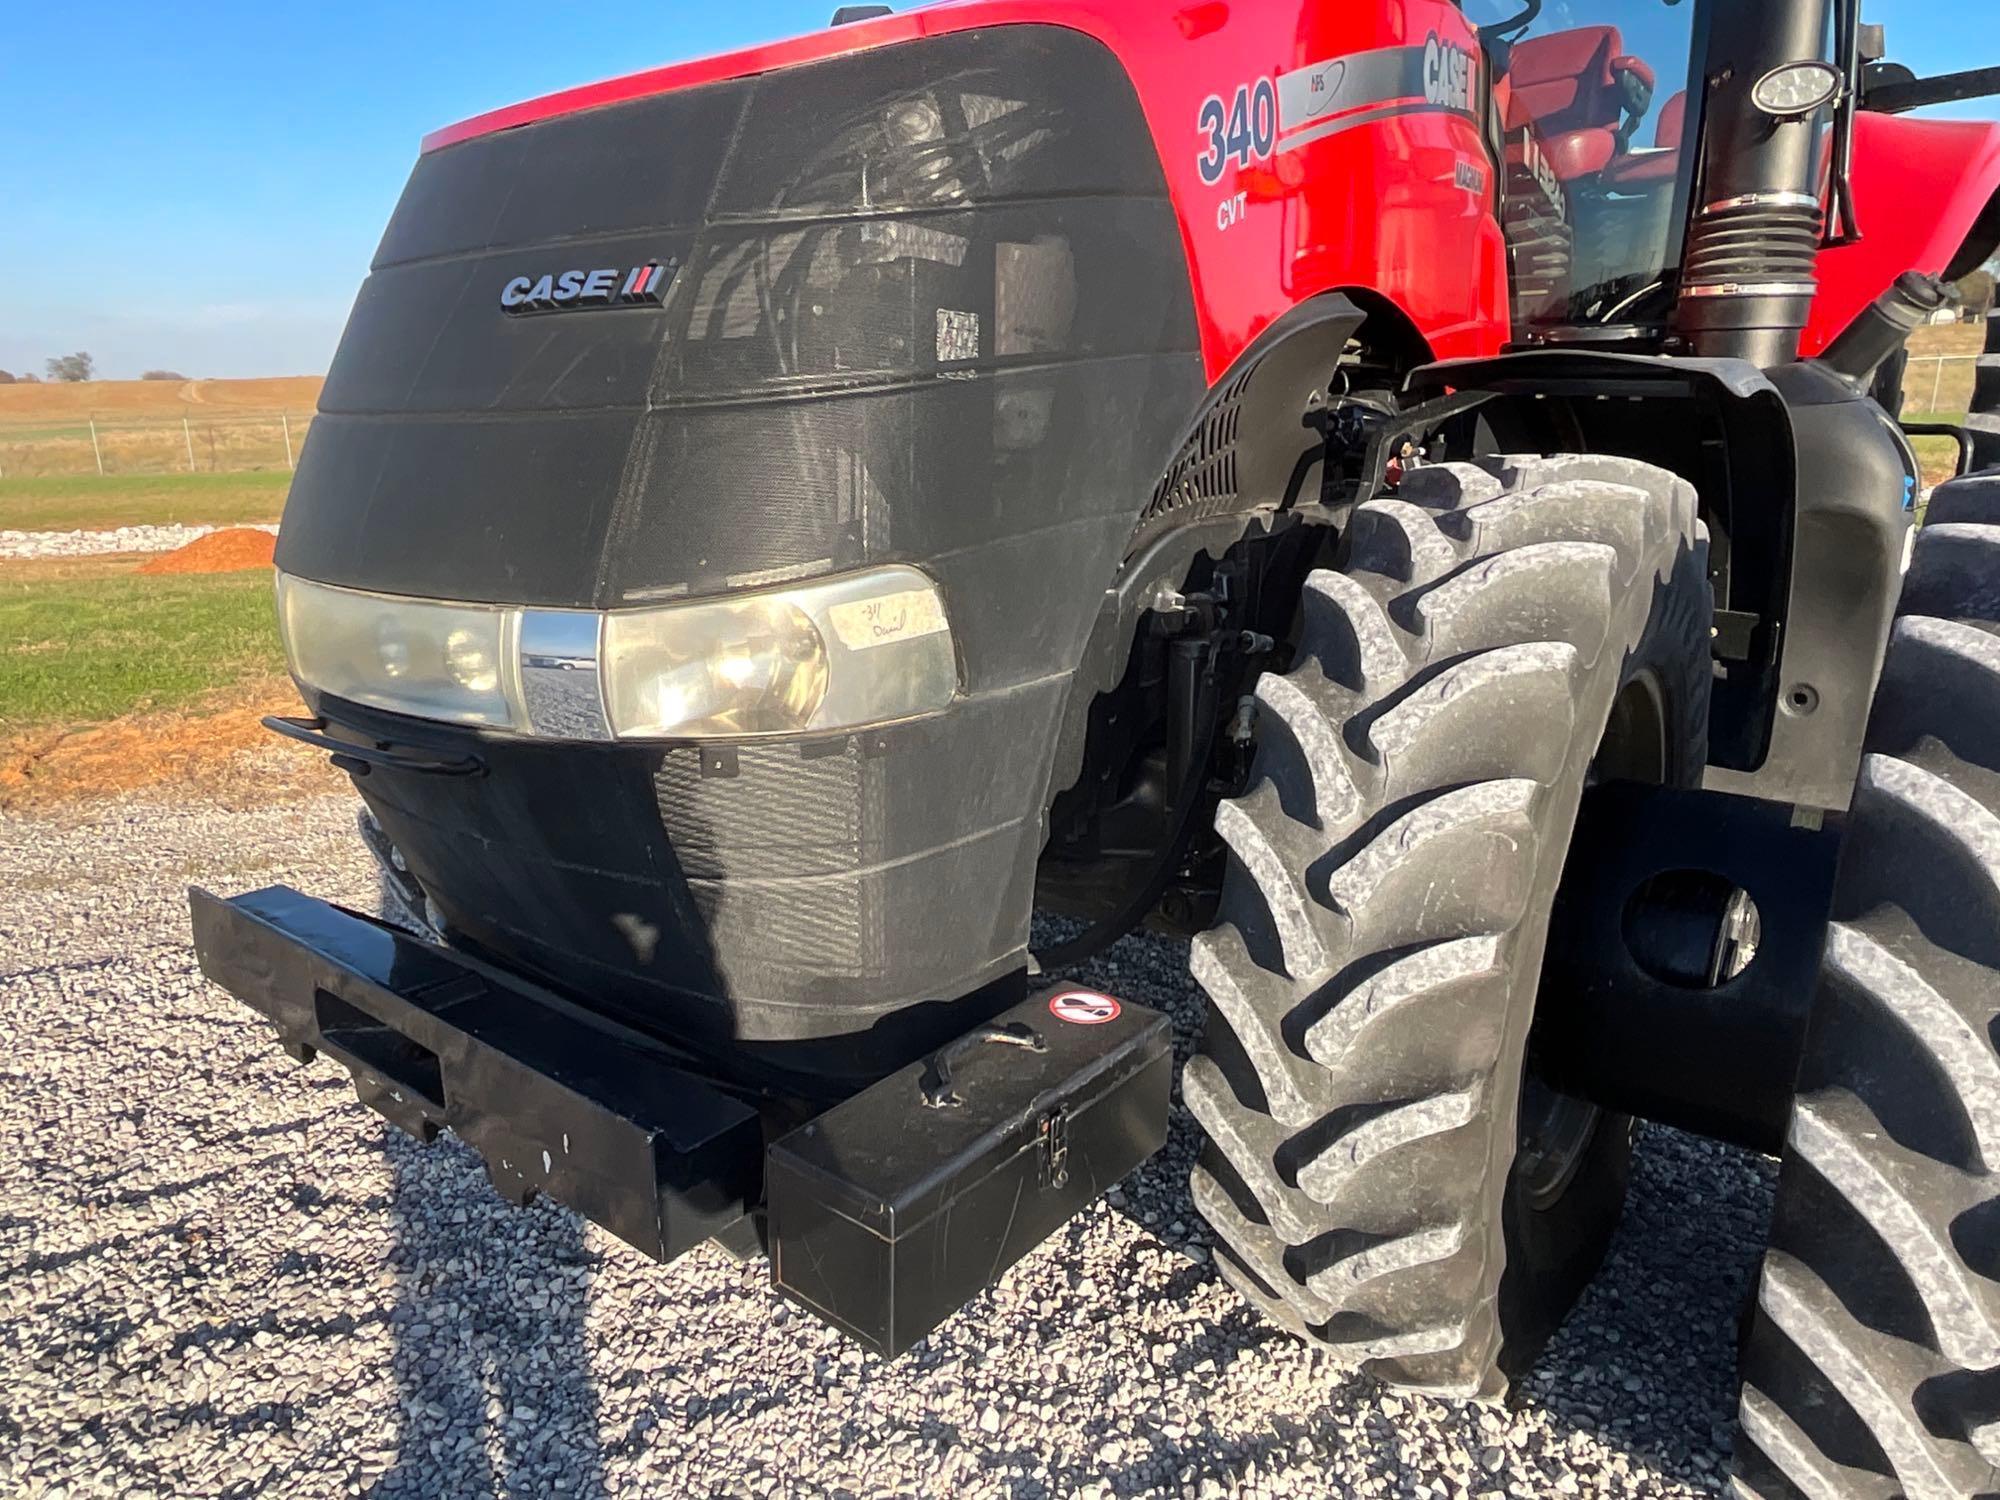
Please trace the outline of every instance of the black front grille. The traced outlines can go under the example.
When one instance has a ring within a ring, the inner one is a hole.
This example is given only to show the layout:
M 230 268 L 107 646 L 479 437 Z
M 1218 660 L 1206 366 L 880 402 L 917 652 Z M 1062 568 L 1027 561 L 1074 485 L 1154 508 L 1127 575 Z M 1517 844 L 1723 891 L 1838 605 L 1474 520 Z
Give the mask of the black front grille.
M 743 746 L 737 750 L 734 775 L 703 775 L 699 751 L 669 751 L 653 777 L 661 819 L 712 941 L 725 951 L 754 950 L 764 962 L 802 972 L 844 977 L 878 974 L 883 960 L 885 926 L 863 874 L 881 857 L 886 802 L 881 761 L 869 761 L 851 740 L 832 755 L 806 756 L 795 744 Z
M 879 827 L 880 788 L 851 740 L 834 754 L 807 757 L 797 745 L 746 745 L 735 750 L 735 775 L 703 775 L 697 749 L 666 751 L 653 778 L 660 816 L 686 873 L 695 879 L 774 878 L 852 873 L 864 860 L 864 828 Z
M 280 566 L 325 582 L 421 596 L 596 607 L 744 586 L 744 581 L 950 553 L 1115 507 L 1135 515 L 1188 408 L 1160 404 L 1199 380 L 1198 344 L 1176 218 L 1144 115 L 1114 56 L 1094 41 L 1054 27 L 1008 26 L 913 42 L 567 115 L 430 152 L 417 166 L 349 320 L 287 507 Z M 677 266 L 661 306 L 520 317 L 503 312 L 502 290 L 518 277 L 654 262 Z M 1094 484 L 1077 450 L 1129 442 L 1144 472 L 1078 497 L 1071 484 Z M 1136 420 L 1113 402 L 1145 403 Z
M 1254 364 L 1221 391 L 1176 455 L 1153 494 L 1141 521 L 1150 521 L 1170 513 L 1188 513 L 1191 517 L 1225 513 L 1234 509 L 1238 493 L 1237 441 L 1241 424 L 1242 404 L 1256 370 Z

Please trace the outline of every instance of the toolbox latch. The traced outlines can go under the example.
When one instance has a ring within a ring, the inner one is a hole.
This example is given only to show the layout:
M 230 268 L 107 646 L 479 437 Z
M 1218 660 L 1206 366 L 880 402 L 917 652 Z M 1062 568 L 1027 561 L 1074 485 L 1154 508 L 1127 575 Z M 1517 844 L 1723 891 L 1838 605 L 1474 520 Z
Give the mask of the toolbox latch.
M 1042 1117 L 1039 1128 L 1042 1157 L 1042 1176 L 1047 1185 L 1059 1188 L 1067 1184 L 1068 1176 L 1068 1124 L 1069 1112 L 1067 1106 L 1060 1105 Z

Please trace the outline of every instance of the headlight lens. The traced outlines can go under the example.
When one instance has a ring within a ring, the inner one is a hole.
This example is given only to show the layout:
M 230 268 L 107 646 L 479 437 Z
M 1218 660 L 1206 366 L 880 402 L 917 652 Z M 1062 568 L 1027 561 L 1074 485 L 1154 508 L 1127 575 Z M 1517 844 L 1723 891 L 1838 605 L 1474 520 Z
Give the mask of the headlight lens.
M 279 626 L 294 677 L 332 695 L 384 709 L 453 722 L 502 727 L 515 722 L 497 670 L 509 624 L 508 612 L 490 607 L 436 603 L 337 589 L 282 575 L 278 577 Z
M 604 648 L 606 705 L 613 730 L 622 736 L 749 735 L 795 731 L 808 727 L 825 697 L 828 683 L 828 652 L 811 619 L 790 600 L 777 596 L 665 610 L 608 615 Z
M 497 691 L 499 684 L 498 652 L 486 633 L 462 626 L 448 633 L 445 643 L 445 662 L 448 674 L 459 686 L 471 693 L 485 695 Z
M 609 722 L 618 737 L 723 737 L 832 730 L 907 718 L 947 706 L 956 688 L 957 667 L 941 599 L 927 577 L 912 568 L 887 568 L 767 594 L 655 610 L 613 612 L 606 617 L 603 666 Z
M 912 567 L 887 567 L 768 592 L 603 613 L 446 604 L 370 594 L 280 576 L 280 620 L 294 676 L 311 688 L 392 711 L 555 738 L 732 738 L 841 731 L 914 717 L 946 708 L 957 689 L 957 662 L 941 597 L 927 576 Z

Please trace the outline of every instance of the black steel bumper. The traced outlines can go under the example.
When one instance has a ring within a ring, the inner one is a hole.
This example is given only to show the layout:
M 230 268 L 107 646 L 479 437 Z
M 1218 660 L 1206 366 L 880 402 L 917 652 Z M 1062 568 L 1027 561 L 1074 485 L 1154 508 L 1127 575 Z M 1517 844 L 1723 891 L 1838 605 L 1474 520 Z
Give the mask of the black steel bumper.
M 497 1188 L 516 1203 L 545 1192 L 649 1255 L 666 1261 L 739 1223 L 759 1200 L 764 1141 L 758 1112 L 692 1072 L 658 1043 L 584 1011 L 552 993 L 378 922 L 279 886 L 226 900 L 199 889 L 189 891 L 196 951 L 204 974 L 273 1022 L 286 1049 L 304 1062 L 322 1051 L 349 1068 L 360 1100 L 420 1140 L 448 1126 L 480 1154 Z
M 285 1047 L 303 1062 L 324 1051 L 351 1071 L 360 1100 L 421 1140 L 448 1126 L 481 1155 L 498 1189 L 519 1203 L 544 1192 L 663 1262 L 714 1236 L 740 1250 L 767 1236 L 779 1290 L 882 1354 L 898 1355 L 1165 1142 L 1172 1055 L 1165 1016 L 1096 992 L 1054 985 L 803 1123 L 796 1101 L 746 1100 L 661 1044 L 494 966 L 281 886 L 229 899 L 190 890 L 195 945 L 203 973 L 274 1023 Z

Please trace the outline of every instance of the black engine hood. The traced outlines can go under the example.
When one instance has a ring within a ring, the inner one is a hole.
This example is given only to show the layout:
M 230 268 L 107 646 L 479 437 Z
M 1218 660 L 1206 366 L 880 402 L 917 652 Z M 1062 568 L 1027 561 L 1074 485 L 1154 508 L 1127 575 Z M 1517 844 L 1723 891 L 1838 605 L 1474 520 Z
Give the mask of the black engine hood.
M 1047 526 L 1115 530 L 1162 464 L 1201 383 L 1184 261 L 1158 163 L 1128 83 L 1110 54 L 1076 33 L 1010 27 L 922 41 L 584 112 L 446 147 L 419 161 L 351 315 L 285 513 L 278 565 L 317 580 L 394 593 L 555 606 L 612 607 L 893 560 L 923 564 Z M 653 262 L 674 271 L 662 303 L 512 315 L 502 295 L 515 279 Z
M 1021 972 L 1058 727 L 1090 699 L 1075 672 L 1140 517 L 1205 390 L 1181 237 L 1150 136 L 1122 69 L 1096 42 L 1057 28 L 1010 26 L 890 46 L 750 79 L 619 104 L 449 146 L 420 161 L 357 303 L 285 512 L 277 560 L 288 573 L 385 593 L 557 607 L 619 608 L 891 562 L 920 566 L 941 584 L 962 668 L 962 695 L 943 715 L 829 746 L 752 745 L 720 758 L 687 747 L 473 744 L 489 774 L 460 781 L 377 772 L 360 787 L 452 927 L 491 957 L 571 986 L 580 999 L 677 1035 L 774 1050 L 773 1063 L 868 1076 L 926 1038 L 965 1029 L 953 1006 Z M 678 264 L 662 304 L 519 315 L 502 304 L 521 276 Z M 349 705 L 320 707 L 369 738 L 480 736 L 372 721 Z

